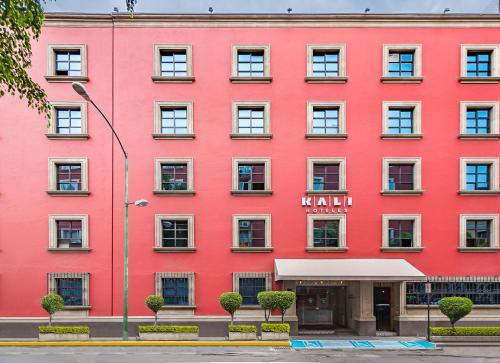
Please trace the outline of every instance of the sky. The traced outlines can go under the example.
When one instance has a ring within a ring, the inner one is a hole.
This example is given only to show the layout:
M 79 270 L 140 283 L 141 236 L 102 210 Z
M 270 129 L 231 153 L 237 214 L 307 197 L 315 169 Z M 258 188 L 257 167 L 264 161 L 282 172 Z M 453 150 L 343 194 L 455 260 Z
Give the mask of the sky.
M 144 12 L 149 13 L 208 13 L 208 8 L 212 6 L 214 14 L 219 13 L 286 13 L 288 8 L 291 8 L 293 13 L 363 13 L 367 7 L 371 13 L 442 13 L 445 8 L 449 8 L 451 13 L 499 13 L 499 0 L 139 0 L 135 10 L 138 13 Z M 121 13 L 126 11 L 125 0 L 47 0 L 44 9 L 48 12 L 75 12 L 98 13 L 111 13 L 116 6 Z

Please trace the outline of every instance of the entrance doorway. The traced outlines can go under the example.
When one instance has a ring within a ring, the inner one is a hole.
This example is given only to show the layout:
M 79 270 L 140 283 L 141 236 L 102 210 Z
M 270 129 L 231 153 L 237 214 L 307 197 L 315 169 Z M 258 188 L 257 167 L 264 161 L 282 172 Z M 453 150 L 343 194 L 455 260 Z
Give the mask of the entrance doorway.
M 345 286 L 297 286 L 297 312 L 299 329 L 326 329 L 324 330 L 346 327 L 346 301 L 347 295 Z
M 390 287 L 374 287 L 373 297 L 374 307 L 374 315 L 376 319 L 376 331 L 392 331 L 391 316 L 391 291 Z

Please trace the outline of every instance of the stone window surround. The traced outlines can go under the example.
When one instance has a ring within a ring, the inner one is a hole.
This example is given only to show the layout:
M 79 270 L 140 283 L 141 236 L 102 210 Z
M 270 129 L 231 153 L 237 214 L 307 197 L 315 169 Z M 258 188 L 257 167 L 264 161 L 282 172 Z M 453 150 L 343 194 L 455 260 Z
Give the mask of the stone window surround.
M 153 74 L 152 78 L 153 82 L 158 83 L 192 83 L 195 79 L 193 75 L 192 48 L 192 44 L 155 44 L 153 47 Z M 186 53 L 186 76 L 161 76 L 161 63 L 160 59 L 161 55 L 161 51 L 177 51 L 179 50 L 184 50 Z
M 176 309 L 174 308 L 183 309 L 192 309 L 196 308 L 195 301 L 195 272 L 155 272 L 155 293 L 158 295 L 163 296 L 162 291 L 162 278 L 188 278 L 188 305 L 163 305 L 162 309 Z
M 48 218 L 49 244 L 48 250 L 55 252 L 86 252 L 90 251 L 89 244 L 88 219 L 88 214 L 49 214 Z M 80 220 L 82 223 L 82 248 L 59 248 L 57 245 L 57 222 L 64 220 Z
M 346 126 L 346 102 L 342 100 L 343 101 L 308 101 L 307 106 L 307 132 L 305 136 L 308 139 L 347 139 Z M 338 108 L 338 116 L 339 134 L 313 134 L 313 113 L 315 108 Z
M 464 195 L 500 195 L 499 182 L 499 157 L 460 157 L 460 185 L 459 194 Z M 490 164 L 490 190 L 466 190 L 466 164 Z
M 272 291 L 272 272 L 232 272 L 232 278 L 233 292 L 239 292 L 239 278 L 265 278 L 265 291 Z M 255 308 L 260 308 L 260 305 L 242 305 L 239 310 L 250 308 L 250 309 Z
M 419 252 L 423 249 L 422 245 L 421 234 L 421 214 L 382 214 L 382 245 L 381 250 L 385 252 Z M 389 247 L 389 237 L 388 239 L 389 221 L 392 220 L 413 220 L 413 247 Z
M 265 157 L 232 157 L 232 187 L 231 194 L 236 195 L 272 195 L 271 180 L 271 158 Z M 264 164 L 265 173 L 264 184 L 265 185 L 264 190 L 239 190 L 239 164 Z
M 346 188 L 346 157 L 308 157 L 307 160 L 307 187 L 306 194 L 345 194 L 349 191 Z M 313 188 L 314 182 L 313 178 L 314 174 L 314 164 L 339 164 L 339 190 L 314 190 Z
M 154 118 L 153 135 L 152 135 L 154 139 L 195 139 L 193 121 L 193 101 L 154 101 Z M 187 114 L 187 124 L 188 134 L 165 134 L 161 133 L 162 115 L 162 108 L 186 108 Z
M 423 135 L 422 134 L 422 128 L 421 101 L 382 101 L 382 130 L 381 139 L 421 139 Z M 413 110 L 413 134 L 390 134 L 388 131 L 388 112 L 390 108 L 395 108 L 408 109 Z
M 306 252 L 345 252 L 348 250 L 346 240 L 346 222 L 347 216 L 344 214 L 332 214 L 328 215 L 316 214 L 307 214 L 307 243 Z M 314 221 L 318 220 L 339 220 L 339 247 L 314 247 Z
M 88 186 L 88 159 L 85 157 L 48 157 L 48 185 L 47 194 L 57 196 L 87 196 L 90 194 Z M 57 190 L 57 164 L 81 164 L 81 190 L 75 191 L 67 191 Z
M 464 139 L 496 139 L 500 138 L 500 133 L 499 108 L 500 102 L 496 101 L 460 101 L 460 127 L 459 138 Z M 467 118 L 467 113 L 468 109 L 477 109 L 481 108 L 490 108 L 490 134 L 466 134 Z
M 386 83 L 421 83 L 423 79 L 422 74 L 422 44 L 384 44 L 382 48 L 383 53 L 382 58 L 382 75 L 381 82 Z M 389 76 L 388 63 L 389 65 L 389 53 L 392 51 L 400 51 L 404 52 L 413 51 L 414 56 L 413 59 L 413 71 L 414 75 L 409 77 L 401 77 Z
M 271 214 L 238 214 L 232 216 L 232 252 L 272 252 L 272 225 Z M 239 247 L 239 220 L 265 220 L 265 247 Z
M 87 50 L 85 44 L 48 44 L 47 53 L 47 73 L 45 77 L 48 82 L 72 82 L 76 81 L 81 82 L 87 82 L 89 78 L 88 79 L 87 72 Z M 81 60 L 81 76 L 73 76 L 55 75 L 55 51 L 71 51 L 77 50 L 80 52 Z
M 231 72 L 230 81 L 233 83 L 272 83 L 270 61 L 270 44 L 233 44 L 231 52 Z M 264 76 L 256 77 L 238 76 L 238 51 L 263 51 L 264 55 Z
M 50 104 L 51 107 L 50 112 L 50 121 L 47 134 L 46 133 L 47 138 L 52 139 L 65 139 L 80 140 L 84 140 L 89 138 L 87 127 L 87 102 L 71 101 L 51 101 Z M 57 109 L 79 109 L 81 113 L 81 134 L 57 134 L 57 124 L 56 113 Z
M 48 280 L 48 293 L 57 293 L 56 279 L 61 278 L 82 278 L 82 287 L 83 291 L 82 298 L 83 305 L 79 306 L 65 306 L 62 310 L 72 310 L 76 312 L 75 310 L 90 310 L 91 308 L 89 298 L 89 283 L 90 273 L 86 272 L 50 272 L 47 274 Z
M 235 139 L 272 139 L 271 126 L 271 105 L 270 101 L 233 101 L 232 104 L 232 133 L 230 134 L 230 138 Z M 238 132 L 239 121 L 239 117 L 238 112 L 240 108 L 264 108 L 264 134 L 242 134 Z
M 186 157 L 186 158 L 177 157 L 175 158 L 168 158 L 158 157 L 154 159 L 154 173 L 155 173 L 153 194 L 161 196 L 178 196 L 187 195 L 187 196 L 195 194 L 194 187 L 193 158 Z M 187 190 L 162 190 L 162 178 L 161 174 L 162 170 L 162 164 L 187 164 Z
M 422 172 L 421 157 L 384 157 L 382 160 L 382 189 L 381 194 L 386 195 L 420 195 L 423 193 L 422 186 Z M 413 164 L 413 190 L 388 190 L 389 176 L 389 168 L 390 164 Z
M 500 82 L 500 44 L 461 44 L 460 49 L 460 76 L 459 81 L 462 83 L 496 83 Z M 491 59 L 491 76 L 487 77 L 473 77 L 467 76 L 467 57 L 468 51 L 491 51 L 492 54 Z
M 307 71 L 305 79 L 305 82 L 312 83 L 346 83 L 348 78 L 346 72 L 346 44 L 307 44 Z M 334 77 L 321 77 L 313 76 L 313 55 L 314 51 L 337 51 L 338 55 L 339 75 Z
M 154 251 L 159 252 L 193 252 L 197 249 L 195 248 L 194 227 L 194 215 L 190 214 L 155 214 L 155 242 Z M 181 221 L 186 220 L 188 223 L 188 247 L 162 247 L 162 220 L 172 220 Z
M 459 245 L 458 250 L 461 252 L 495 252 L 500 250 L 499 241 L 499 214 L 460 214 L 460 220 Z M 466 224 L 467 220 L 491 220 L 491 233 L 490 237 L 491 243 L 491 247 L 466 247 Z

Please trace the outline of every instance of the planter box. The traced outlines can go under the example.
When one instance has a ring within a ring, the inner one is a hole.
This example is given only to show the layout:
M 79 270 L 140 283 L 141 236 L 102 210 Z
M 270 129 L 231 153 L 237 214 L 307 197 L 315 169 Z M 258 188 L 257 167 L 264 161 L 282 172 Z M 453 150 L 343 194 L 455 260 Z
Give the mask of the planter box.
M 500 336 L 432 336 L 430 341 L 441 343 L 487 343 L 489 342 L 500 343 Z
M 262 332 L 261 334 L 261 338 L 263 341 L 272 340 L 289 340 L 289 333 L 284 333 L 266 332 Z
M 229 332 L 229 340 L 232 341 L 237 341 L 252 340 L 257 340 L 256 333 L 244 332 Z
M 160 332 L 139 332 L 139 340 L 154 341 L 181 341 L 186 340 L 184 341 L 199 340 L 199 333 L 182 333 Z
M 39 333 L 39 341 L 88 341 L 90 338 L 89 334 L 84 334 L 64 333 Z

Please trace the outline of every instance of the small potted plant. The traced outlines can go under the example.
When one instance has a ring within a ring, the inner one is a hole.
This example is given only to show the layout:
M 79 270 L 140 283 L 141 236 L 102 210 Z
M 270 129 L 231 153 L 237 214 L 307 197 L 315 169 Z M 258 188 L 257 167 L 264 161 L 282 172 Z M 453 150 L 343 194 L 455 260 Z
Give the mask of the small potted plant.
M 261 323 L 261 338 L 263 341 L 272 340 L 289 340 L 290 325 L 287 323 Z
M 254 325 L 228 325 L 228 339 L 231 341 L 257 340 L 257 327 Z
M 259 293 L 257 297 L 260 304 L 264 311 L 265 322 L 261 326 L 262 333 L 261 338 L 263 340 L 289 340 L 290 325 L 284 322 L 284 316 L 286 312 L 294 303 L 296 297 L 294 292 L 290 291 L 264 291 Z M 268 323 L 273 310 L 279 310 L 281 314 L 281 323 Z

